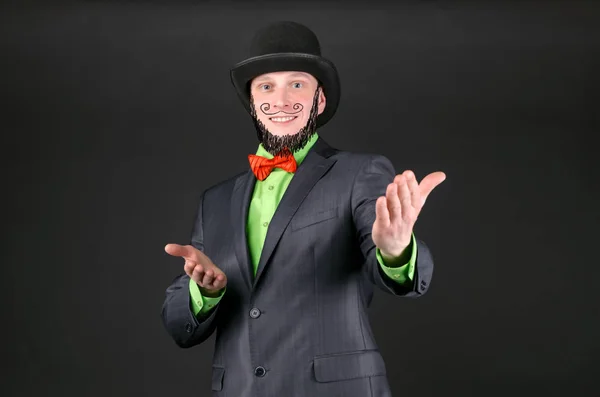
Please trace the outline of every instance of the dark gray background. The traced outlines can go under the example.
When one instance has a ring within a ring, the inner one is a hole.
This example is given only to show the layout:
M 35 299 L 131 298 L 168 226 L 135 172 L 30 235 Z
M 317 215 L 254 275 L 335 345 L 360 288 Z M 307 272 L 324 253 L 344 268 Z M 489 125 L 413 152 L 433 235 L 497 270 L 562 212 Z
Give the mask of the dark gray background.
M 245 169 L 257 142 L 253 129 L 229 82 L 228 68 L 245 57 L 250 37 L 257 27 L 281 18 L 306 23 L 319 35 L 325 56 L 337 63 L 344 91 L 338 114 L 320 133 L 330 144 L 341 149 L 388 155 L 399 172 L 412 168 L 420 178 L 431 171 L 444 170 L 449 178 L 432 193 L 416 226 L 416 234 L 428 243 L 437 262 L 431 291 L 420 300 L 401 300 L 377 293 L 372 308 L 372 321 L 386 362 L 394 395 L 443 396 L 595 395 L 600 364 L 597 234 L 599 196 L 595 138 L 598 132 L 599 7 L 592 2 L 406 2 L 395 6 L 371 1 L 359 3 L 323 2 L 268 3 L 264 2 L 154 3 L 136 2 L 4 7 L 0 18 L 3 180 L 2 344 L 1 396 L 208 396 L 213 340 L 190 350 L 179 350 L 163 330 L 159 315 L 165 289 L 184 264 L 162 251 L 167 242 L 188 242 L 197 200 L 202 190 Z M 232 154 L 228 163 L 214 164 L 220 151 Z

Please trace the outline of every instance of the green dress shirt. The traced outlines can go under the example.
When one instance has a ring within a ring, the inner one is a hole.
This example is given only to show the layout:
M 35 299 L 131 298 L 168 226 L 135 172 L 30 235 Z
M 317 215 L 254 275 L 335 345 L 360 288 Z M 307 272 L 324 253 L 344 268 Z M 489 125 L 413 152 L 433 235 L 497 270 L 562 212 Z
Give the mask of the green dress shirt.
M 279 168 L 275 168 L 265 180 L 261 181 L 257 180 L 254 189 L 249 209 L 246 231 L 248 247 L 254 273 L 256 273 L 269 224 L 284 193 L 294 175 Z M 398 267 L 389 267 L 385 265 L 383 258 L 378 248 L 376 250 L 377 259 L 383 271 L 390 279 L 402 284 L 413 280 L 416 257 L 416 241 L 413 233 L 412 240 L 412 251 L 408 263 Z M 198 285 L 190 278 L 189 288 L 191 297 L 191 306 L 195 315 L 208 313 L 219 302 L 226 290 L 225 287 L 218 297 L 207 297 L 202 295 Z M 315 134 L 303 149 L 293 154 L 299 167 L 310 149 L 318 139 L 318 134 Z M 274 158 L 260 143 L 256 154 L 270 159 Z

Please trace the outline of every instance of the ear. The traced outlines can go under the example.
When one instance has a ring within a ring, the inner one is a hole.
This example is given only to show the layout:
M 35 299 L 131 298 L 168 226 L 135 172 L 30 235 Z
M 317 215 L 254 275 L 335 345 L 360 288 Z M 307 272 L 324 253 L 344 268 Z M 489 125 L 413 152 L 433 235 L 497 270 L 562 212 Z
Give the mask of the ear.
M 324 111 L 326 104 L 326 98 L 322 87 L 319 87 L 320 93 L 319 92 L 318 105 L 318 115 L 319 115 Z

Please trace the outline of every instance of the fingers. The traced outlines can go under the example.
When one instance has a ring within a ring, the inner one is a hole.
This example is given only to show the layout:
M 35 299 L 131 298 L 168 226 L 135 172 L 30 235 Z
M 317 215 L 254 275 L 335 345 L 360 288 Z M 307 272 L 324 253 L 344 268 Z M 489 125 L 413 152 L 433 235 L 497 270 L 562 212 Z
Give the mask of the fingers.
M 197 265 L 199 267 L 197 272 L 203 271 L 203 267 L 195 262 L 187 260 L 186 259 L 184 266 L 184 270 L 187 275 L 191 278 L 192 278 L 194 270 L 195 271 Z
M 187 262 L 184 268 L 189 277 L 195 282 L 202 287 L 204 287 L 206 283 L 205 281 L 211 281 L 214 274 L 214 271 L 205 268 L 200 264 L 192 263 L 189 266 Z M 187 269 L 191 269 L 190 270 L 189 274 Z
M 412 171 L 405 171 L 404 174 L 407 180 L 407 184 L 410 192 L 410 196 L 411 206 L 418 212 L 422 208 L 420 188 L 418 183 L 416 177 Z
M 393 181 L 394 189 L 389 186 L 386 193 L 391 222 L 398 222 L 402 220 L 411 223 L 415 221 L 424 203 L 422 191 L 423 191 L 414 174 L 411 170 L 405 170 L 402 174 L 398 174 Z M 427 183 L 438 185 L 443 180 L 439 174 L 436 177 L 428 176 Z
M 377 199 L 376 204 L 376 222 L 379 221 L 383 227 L 389 227 L 390 223 L 390 214 L 388 210 L 387 202 L 386 197 L 382 196 Z
M 215 269 L 211 269 L 203 270 L 201 265 L 197 265 L 193 272 L 192 278 L 199 286 L 209 290 L 217 290 L 225 287 L 226 281 L 225 275 L 221 272 Z
M 399 195 L 399 190 L 395 179 L 393 183 L 389 184 L 386 190 L 386 203 L 388 208 L 389 214 L 389 218 L 391 223 L 397 222 L 402 217 L 401 203 Z
M 215 279 L 215 275 L 214 271 L 209 269 L 205 271 L 204 276 L 202 280 L 202 286 L 206 286 L 211 284 L 214 280 Z
M 213 274 L 212 270 L 207 270 L 204 277 L 203 282 L 199 285 L 208 289 L 222 289 L 225 285 L 225 275 L 218 273 Z
M 190 276 L 195 282 L 201 286 L 203 286 L 203 280 L 205 275 L 205 271 L 202 265 L 197 264 L 193 269 L 192 273 Z
M 215 290 L 219 290 L 225 287 L 226 283 L 226 279 L 224 274 L 220 274 L 215 277 L 215 278 L 212 283 L 206 288 L 210 288 Z
M 227 278 L 224 273 L 217 267 L 212 262 L 205 254 L 190 245 L 183 246 L 176 244 L 167 244 L 164 249 L 168 254 L 181 257 L 185 259 L 184 268 L 185 273 L 198 285 L 209 290 L 217 290 L 225 287 Z
M 401 205 L 401 212 L 400 217 L 405 218 L 410 215 L 411 211 L 411 193 L 407 181 L 406 172 L 395 177 L 395 181 L 398 191 L 399 198 Z
M 184 267 L 186 274 L 201 287 L 209 289 L 219 289 L 225 286 L 226 277 L 220 270 L 215 267 L 213 268 L 207 267 L 192 261 L 186 260 Z

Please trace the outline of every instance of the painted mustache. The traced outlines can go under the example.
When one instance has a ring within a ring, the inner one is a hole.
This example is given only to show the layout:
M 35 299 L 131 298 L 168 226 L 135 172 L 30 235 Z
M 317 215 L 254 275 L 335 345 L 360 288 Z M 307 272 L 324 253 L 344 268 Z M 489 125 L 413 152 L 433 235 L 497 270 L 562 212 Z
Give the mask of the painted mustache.
M 264 114 L 268 116 L 269 116 L 275 115 L 281 113 L 289 115 L 293 115 L 298 113 L 302 111 L 303 109 L 303 105 L 299 103 L 294 104 L 292 107 L 295 111 L 296 112 L 292 112 L 278 111 L 273 113 L 269 113 L 270 107 L 271 107 L 269 103 L 264 103 L 259 107 Z

